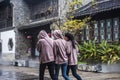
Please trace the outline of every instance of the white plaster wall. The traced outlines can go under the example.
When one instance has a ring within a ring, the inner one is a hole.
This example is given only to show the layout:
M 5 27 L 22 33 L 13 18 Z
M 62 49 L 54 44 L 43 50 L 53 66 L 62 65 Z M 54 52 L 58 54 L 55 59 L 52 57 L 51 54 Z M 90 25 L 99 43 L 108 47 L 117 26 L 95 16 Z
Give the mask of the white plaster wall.
M 2 44 L 2 54 L 4 54 L 15 53 L 15 34 L 14 30 L 10 30 L 10 31 L 1 32 L 1 36 Z M 10 51 L 9 52 L 8 45 L 9 38 L 12 38 L 13 44 L 13 49 Z

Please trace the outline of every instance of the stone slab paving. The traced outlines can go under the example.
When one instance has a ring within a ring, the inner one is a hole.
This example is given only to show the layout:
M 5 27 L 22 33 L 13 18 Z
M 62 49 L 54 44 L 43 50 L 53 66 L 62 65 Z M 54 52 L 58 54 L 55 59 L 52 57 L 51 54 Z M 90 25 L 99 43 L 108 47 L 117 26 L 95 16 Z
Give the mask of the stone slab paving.
M 0 80 L 37 80 L 38 79 L 35 75 L 31 75 L 19 72 L 10 71 L 6 71 L 0 70 Z
M 8 66 L 4 66 L 0 65 L 0 80 L 38 80 L 39 70 L 38 68 L 30 68 L 20 67 Z M 82 76 L 81 77 L 84 79 L 82 80 L 120 80 L 120 73 L 102 73 L 88 72 L 78 71 L 78 74 Z M 51 80 L 47 78 L 49 78 L 49 74 L 47 70 L 46 69 L 45 76 L 45 80 Z M 72 75 L 70 72 L 70 76 L 71 80 L 76 80 Z M 60 72 L 59 80 L 64 80 L 61 75 L 61 74 Z

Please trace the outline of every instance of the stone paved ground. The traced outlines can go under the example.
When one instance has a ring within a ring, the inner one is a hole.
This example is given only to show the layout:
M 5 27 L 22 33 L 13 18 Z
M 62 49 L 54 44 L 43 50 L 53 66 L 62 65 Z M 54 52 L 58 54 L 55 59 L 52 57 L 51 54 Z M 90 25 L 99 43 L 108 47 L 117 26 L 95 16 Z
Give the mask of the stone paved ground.
M 0 80 L 38 80 L 38 76 L 39 70 L 36 68 L 29 68 L 21 67 L 7 66 L 0 66 Z M 82 76 L 81 77 L 84 79 L 82 80 L 120 80 L 120 73 L 100 73 L 88 72 L 78 71 L 78 74 Z M 46 80 L 50 80 L 46 77 L 50 77 L 49 76 L 47 69 L 45 74 Z M 76 80 L 71 74 L 70 76 L 71 80 Z M 60 80 L 64 80 L 61 75 L 61 73 L 59 79 Z

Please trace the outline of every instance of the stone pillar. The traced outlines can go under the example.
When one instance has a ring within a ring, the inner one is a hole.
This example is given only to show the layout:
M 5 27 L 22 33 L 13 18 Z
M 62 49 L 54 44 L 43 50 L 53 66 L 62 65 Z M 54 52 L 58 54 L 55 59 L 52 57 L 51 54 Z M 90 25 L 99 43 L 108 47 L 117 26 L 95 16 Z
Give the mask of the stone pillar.
M 28 23 L 29 23 L 30 17 L 30 11 L 28 5 L 23 1 L 25 0 L 12 0 L 10 1 L 13 6 L 13 25 L 15 28 L 15 41 L 16 39 L 15 51 L 16 55 L 15 56 L 16 59 L 22 59 L 20 58 L 24 59 L 28 57 L 27 51 L 30 45 L 30 43 L 27 39 L 24 33 L 20 31 L 18 31 L 18 27 L 22 27 L 20 26 Z
M 25 35 L 25 33 L 21 32 L 16 29 L 15 31 L 16 35 L 15 34 L 16 38 L 15 37 L 16 41 L 16 47 L 15 51 L 16 53 L 15 58 L 18 59 L 26 59 L 32 54 L 28 53 L 28 49 L 29 49 L 31 45 L 30 40 L 29 41 Z
M 58 19 L 50 25 L 51 32 L 53 32 L 55 30 L 61 29 L 62 24 L 64 23 L 66 18 L 66 14 L 68 9 L 67 1 L 65 0 L 58 0 Z
M 64 20 L 66 18 L 66 14 L 68 10 L 67 0 L 59 0 L 58 9 L 59 18 Z M 70 0 L 68 0 L 68 1 L 69 1 Z

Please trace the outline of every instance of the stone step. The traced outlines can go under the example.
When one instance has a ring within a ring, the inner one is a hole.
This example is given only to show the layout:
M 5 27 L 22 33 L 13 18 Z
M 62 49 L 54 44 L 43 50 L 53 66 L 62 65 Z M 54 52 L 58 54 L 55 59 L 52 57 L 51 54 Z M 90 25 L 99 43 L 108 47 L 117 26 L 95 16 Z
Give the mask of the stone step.
M 14 66 L 24 67 L 28 67 L 28 61 L 26 60 L 15 60 L 13 63 Z
M 33 60 L 15 60 L 13 63 L 14 66 L 25 67 L 38 68 L 39 68 L 39 61 Z
M 5 66 L 9 65 L 12 65 L 13 62 L 11 61 L 0 59 L 0 65 L 7 65 Z
M 37 68 L 39 68 L 39 61 L 29 60 L 31 61 L 27 61 L 29 62 L 28 67 Z
M 120 64 L 100 64 L 92 65 L 88 64 L 90 65 L 86 64 L 79 64 L 78 67 L 79 70 L 84 71 L 98 72 L 104 72 L 102 73 L 111 72 L 120 72 Z

